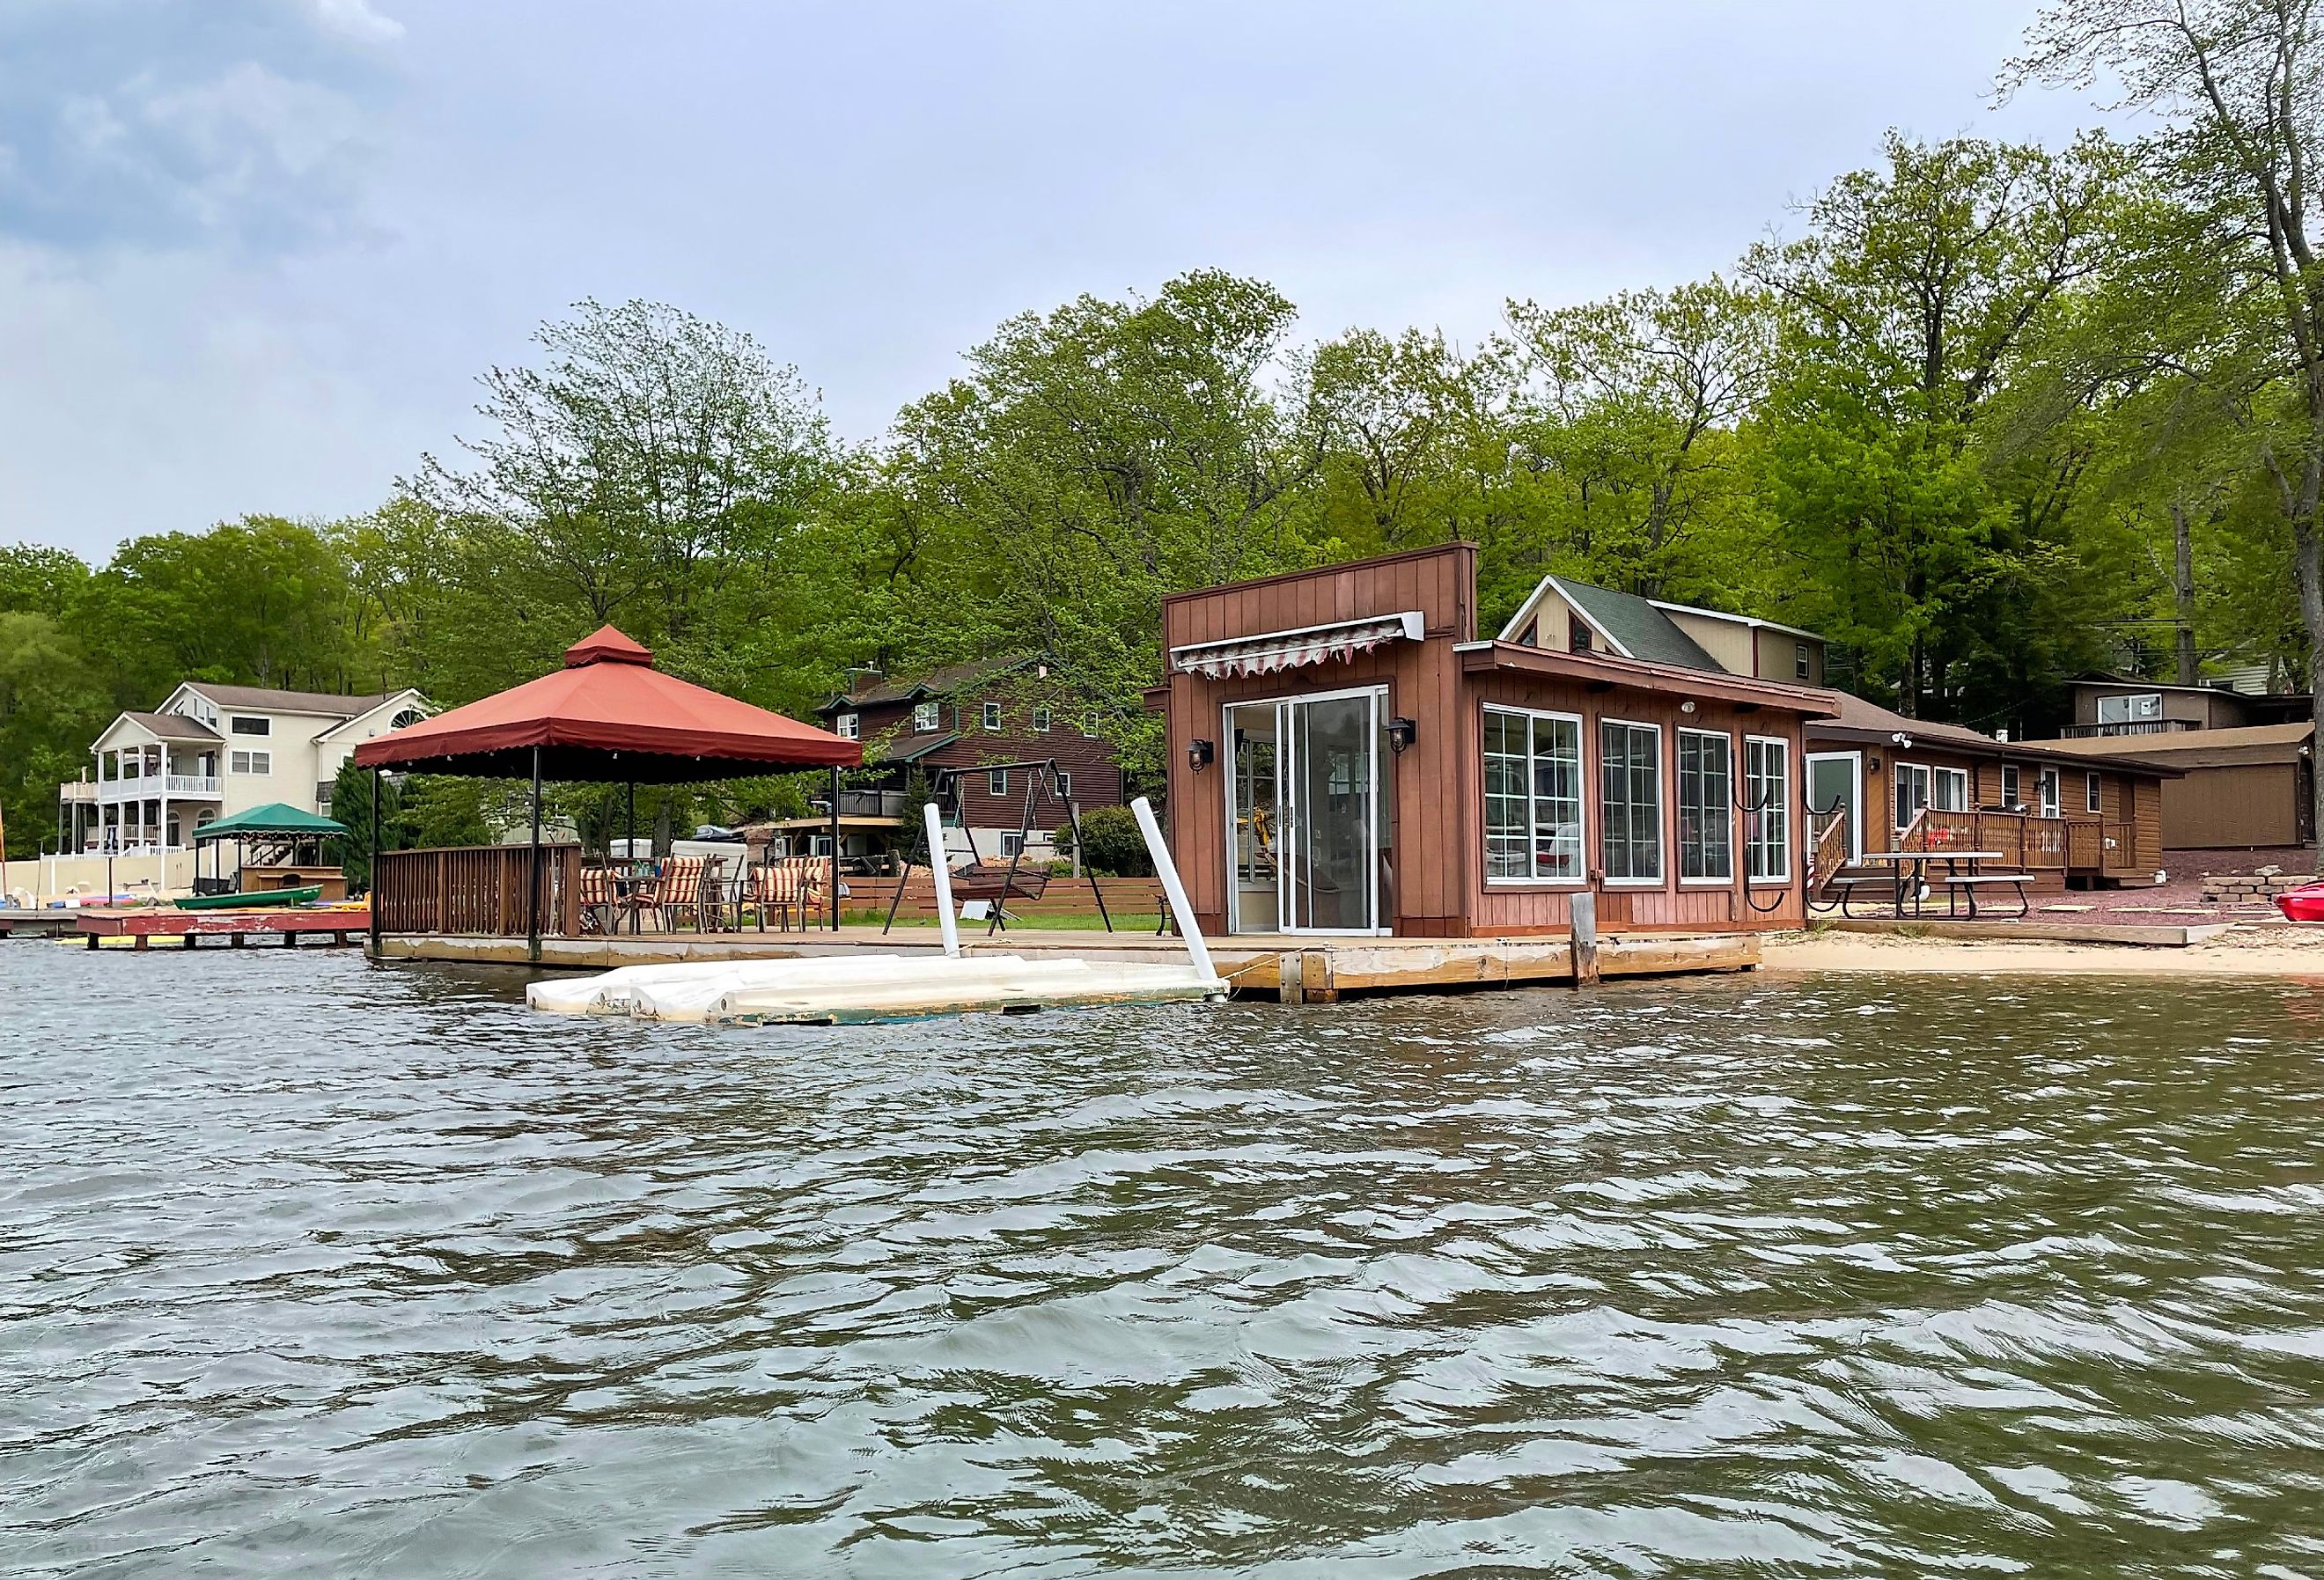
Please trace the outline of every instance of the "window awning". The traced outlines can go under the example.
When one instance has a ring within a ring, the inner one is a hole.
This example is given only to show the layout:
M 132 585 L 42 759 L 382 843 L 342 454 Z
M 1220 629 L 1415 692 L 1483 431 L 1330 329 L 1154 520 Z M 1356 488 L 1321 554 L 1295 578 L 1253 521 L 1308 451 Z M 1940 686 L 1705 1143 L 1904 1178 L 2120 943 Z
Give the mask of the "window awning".
M 1425 625 L 1420 611 L 1405 612 L 1181 646 L 1170 651 L 1172 670 L 1215 679 L 1241 675 L 1258 675 L 1351 658 L 1397 640 L 1422 640 Z

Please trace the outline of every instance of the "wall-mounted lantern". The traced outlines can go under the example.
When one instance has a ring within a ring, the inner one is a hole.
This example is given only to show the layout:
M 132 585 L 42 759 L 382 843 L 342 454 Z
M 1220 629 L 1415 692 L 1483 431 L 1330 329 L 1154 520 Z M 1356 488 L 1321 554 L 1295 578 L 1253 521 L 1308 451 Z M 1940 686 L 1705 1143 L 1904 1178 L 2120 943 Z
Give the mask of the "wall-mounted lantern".
M 1390 720 L 1387 726 L 1388 743 L 1393 753 L 1400 753 L 1409 748 L 1416 740 L 1416 722 L 1409 717 L 1398 716 Z
M 1188 758 L 1190 768 L 1194 772 L 1199 773 L 1215 760 L 1215 744 L 1208 739 L 1196 739 L 1190 743 L 1188 748 Z

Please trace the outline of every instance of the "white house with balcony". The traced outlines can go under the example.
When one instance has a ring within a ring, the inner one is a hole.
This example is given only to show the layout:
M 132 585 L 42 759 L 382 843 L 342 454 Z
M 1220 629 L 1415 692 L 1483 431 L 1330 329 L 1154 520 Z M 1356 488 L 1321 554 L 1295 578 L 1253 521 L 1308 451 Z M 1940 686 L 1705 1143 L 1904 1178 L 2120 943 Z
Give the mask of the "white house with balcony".
M 60 825 L 67 851 L 144 855 L 189 847 L 195 829 L 217 818 L 275 801 L 328 816 L 332 781 L 358 743 L 426 716 L 428 706 L 415 688 L 364 697 L 185 682 L 152 712 L 131 711 L 120 714 L 93 744 L 94 770 L 80 781 L 61 785 Z

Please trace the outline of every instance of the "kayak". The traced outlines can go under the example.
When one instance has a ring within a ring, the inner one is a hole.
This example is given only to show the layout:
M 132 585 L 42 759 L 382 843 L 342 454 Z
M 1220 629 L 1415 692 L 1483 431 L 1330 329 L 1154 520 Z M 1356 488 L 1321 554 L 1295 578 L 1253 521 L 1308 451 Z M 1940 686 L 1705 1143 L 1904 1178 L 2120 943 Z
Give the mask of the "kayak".
M 305 904 L 319 899 L 321 892 L 319 884 L 303 887 L 247 892 L 189 897 L 176 900 L 175 905 L 179 910 L 199 910 L 285 907 Z
M 2287 919 L 2296 921 L 2324 921 L 2324 883 L 2316 883 L 2288 891 L 2277 896 L 2275 902 Z

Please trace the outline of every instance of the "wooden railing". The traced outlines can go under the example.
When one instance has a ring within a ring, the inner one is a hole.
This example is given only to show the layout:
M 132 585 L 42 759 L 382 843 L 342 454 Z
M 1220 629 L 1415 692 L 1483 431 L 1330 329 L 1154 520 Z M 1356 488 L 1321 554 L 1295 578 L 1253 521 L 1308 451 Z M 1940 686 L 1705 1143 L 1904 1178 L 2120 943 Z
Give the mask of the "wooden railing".
M 1807 867 L 1807 892 L 1812 896 L 1847 864 L 1851 857 L 1847 812 L 1842 807 L 1829 813 L 1812 813 L 1810 820 L 1812 833 Z
M 1998 852 L 2001 863 L 2028 872 L 2120 873 L 2138 871 L 2155 863 L 2138 850 L 2135 825 L 2095 818 L 2044 817 L 2028 814 L 1927 809 L 1918 815 L 1898 847 L 1912 850 L 1978 850 Z
M 394 934 L 473 934 L 521 938 L 529 935 L 526 879 L 532 855 L 528 845 L 388 851 L 378 855 L 371 900 L 380 932 Z M 581 846 L 569 845 L 543 845 L 540 853 L 539 928 L 543 936 L 574 936 L 579 931 Z

